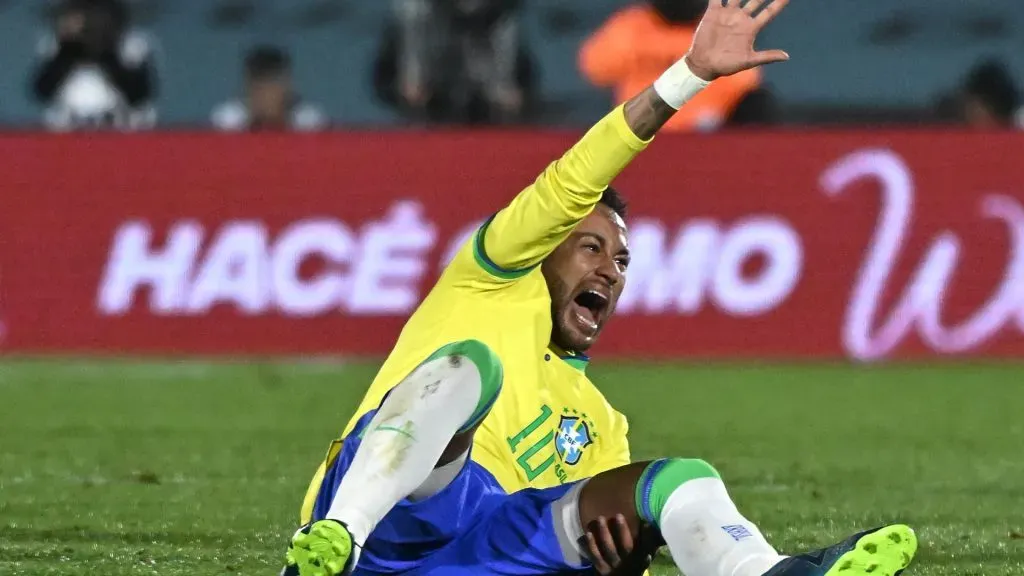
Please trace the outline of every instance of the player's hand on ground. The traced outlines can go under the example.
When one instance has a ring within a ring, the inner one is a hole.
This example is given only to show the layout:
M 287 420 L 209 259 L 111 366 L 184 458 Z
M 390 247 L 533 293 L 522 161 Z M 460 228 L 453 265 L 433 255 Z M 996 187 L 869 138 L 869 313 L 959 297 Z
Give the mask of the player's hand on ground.
M 610 521 L 602 516 L 590 523 L 583 539 L 583 545 L 592 562 L 595 571 L 602 576 L 641 576 L 650 565 L 652 556 L 648 552 L 637 547 L 625 518 L 620 514 Z
M 757 51 L 754 46 L 757 36 L 764 26 L 782 11 L 789 0 L 747 0 L 744 5 L 743 0 L 709 0 L 709 6 L 699 25 L 686 58 L 691 71 L 697 76 L 708 81 L 766 64 L 788 60 L 789 56 L 782 50 Z

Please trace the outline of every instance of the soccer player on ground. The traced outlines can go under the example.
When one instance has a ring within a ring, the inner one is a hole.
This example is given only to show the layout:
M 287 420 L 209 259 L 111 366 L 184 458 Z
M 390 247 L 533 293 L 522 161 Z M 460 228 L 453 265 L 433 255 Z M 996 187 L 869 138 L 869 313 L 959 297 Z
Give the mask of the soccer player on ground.
M 293 536 L 284 573 L 317 576 L 341 574 L 543 575 L 588 572 L 630 571 L 622 559 L 640 537 L 641 525 L 654 526 L 685 576 L 894 576 L 907 566 L 916 550 L 916 538 L 908 526 L 896 525 L 861 533 L 823 550 L 793 557 L 781 556 L 735 507 L 716 469 L 700 459 L 675 458 L 630 464 L 625 418 L 611 408 L 583 372 L 587 351 L 612 313 L 624 285 L 629 256 L 622 201 L 607 185 L 647 144 L 673 113 L 712 79 L 788 58 L 782 51 L 755 52 L 752 45 L 759 30 L 784 8 L 787 1 L 712 0 L 687 56 L 669 68 L 654 85 L 605 117 L 559 160 L 484 225 L 454 259 L 407 324 L 341 441 L 333 444 L 306 497 L 301 529 Z M 627 535 L 609 545 L 608 517 Z

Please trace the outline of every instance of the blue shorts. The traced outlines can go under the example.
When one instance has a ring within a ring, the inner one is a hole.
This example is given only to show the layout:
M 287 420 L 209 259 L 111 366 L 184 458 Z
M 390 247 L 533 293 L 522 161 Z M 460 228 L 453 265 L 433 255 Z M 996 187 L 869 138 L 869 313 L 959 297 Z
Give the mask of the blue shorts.
M 590 565 L 573 553 L 560 524 L 560 500 L 580 485 L 575 483 L 542 490 L 529 489 L 507 494 L 489 472 L 470 459 L 451 483 L 435 496 L 417 502 L 403 501 L 390 511 L 370 535 L 362 551 L 355 574 L 405 574 L 445 576 L 482 576 L 487 574 L 525 576 L 588 571 Z M 364 415 L 346 440 L 336 459 L 328 468 L 316 498 L 312 521 L 323 519 L 360 443 L 359 435 L 376 411 Z

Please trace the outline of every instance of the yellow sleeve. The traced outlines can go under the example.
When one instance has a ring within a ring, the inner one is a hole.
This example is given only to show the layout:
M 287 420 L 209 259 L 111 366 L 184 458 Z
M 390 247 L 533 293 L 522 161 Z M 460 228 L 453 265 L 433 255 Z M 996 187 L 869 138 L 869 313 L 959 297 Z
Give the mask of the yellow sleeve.
M 562 157 L 549 165 L 536 181 L 526 188 L 507 206 L 492 217 L 479 229 L 473 243 L 474 258 L 480 267 L 498 280 L 513 280 L 525 275 L 555 249 L 592 210 L 609 184 L 650 142 L 639 139 L 627 125 L 623 108 L 619 106 L 597 123 Z

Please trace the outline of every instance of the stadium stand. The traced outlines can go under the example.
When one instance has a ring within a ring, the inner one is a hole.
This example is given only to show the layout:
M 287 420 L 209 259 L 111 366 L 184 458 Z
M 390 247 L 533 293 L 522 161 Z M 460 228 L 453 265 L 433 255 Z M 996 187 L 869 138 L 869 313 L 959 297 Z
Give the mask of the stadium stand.
M 789 15 L 766 31 L 765 44 L 782 46 L 798 57 L 785 66 L 766 70 L 766 79 L 791 119 L 820 120 L 842 115 L 852 120 L 878 118 L 932 105 L 944 91 L 953 87 L 976 61 L 992 54 L 1003 58 L 1017 76 L 1024 76 L 1024 4 L 1013 0 L 989 0 L 966 3 L 959 0 L 907 0 L 895 13 L 888 2 L 800 2 L 791 6 Z M 207 125 L 212 107 L 239 92 L 242 53 L 253 44 L 267 42 L 288 46 L 293 57 L 297 84 L 310 99 L 321 103 L 336 125 L 387 125 L 399 122 L 397 115 L 374 99 L 371 80 L 372 63 L 390 3 L 385 1 L 343 0 L 135 0 L 137 26 L 152 34 L 158 47 L 161 82 L 160 125 L 173 127 Z M 539 123 L 573 125 L 591 121 L 608 106 L 608 95 L 595 92 L 581 77 L 575 60 L 583 38 L 625 2 L 621 0 L 526 1 L 523 32 L 541 67 L 540 83 L 545 105 Z M 20 126 L 37 124 L 40 112 L 25 88 L 38 42 L 47 25 L 45 10 L 31 2 L 0 2 L 0 32 L 6 44 L 0 55 L 0 122 Z

